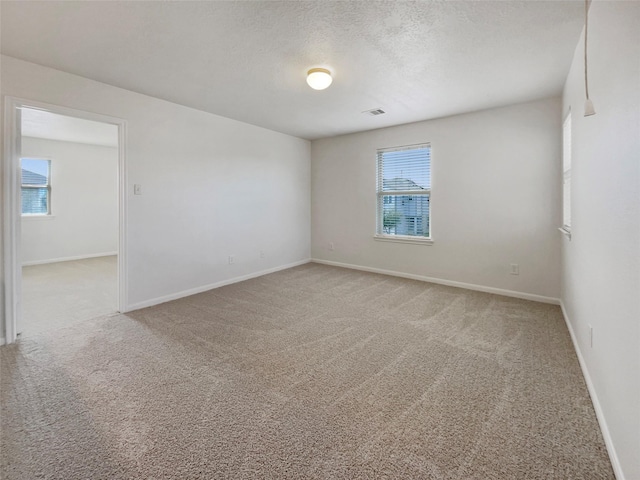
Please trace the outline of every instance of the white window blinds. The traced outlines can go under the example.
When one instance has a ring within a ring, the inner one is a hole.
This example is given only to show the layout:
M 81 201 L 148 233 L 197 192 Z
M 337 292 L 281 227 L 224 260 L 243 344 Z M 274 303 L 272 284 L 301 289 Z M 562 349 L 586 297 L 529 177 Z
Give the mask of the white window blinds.
M 47 159 L 22 158 L 21 161 L 21 207 L 22 215 L 49 215 L 51 212 L 50 199 L 51 195 L 50 174 L 51 162 Z
M 377 150 L 377 234 L 395 236 L 430 237 L 430 205 L 431 183 L 431 149 L 429 144 L 422 144 Z

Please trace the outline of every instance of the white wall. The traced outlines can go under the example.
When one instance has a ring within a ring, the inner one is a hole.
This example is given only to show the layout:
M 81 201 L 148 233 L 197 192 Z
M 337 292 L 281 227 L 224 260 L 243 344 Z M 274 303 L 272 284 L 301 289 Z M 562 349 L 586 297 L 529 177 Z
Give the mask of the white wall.
M 312 258 L 440 279 L 553 298 L 559 298 L 560 241 L 557 229 L 560 222 L 560 142 L 561 120 L 559 98 L 540 101 L 320 140 L 312 141 Z M 432 144 L 432 236 L 435 244 L 429 246 L 374 241 L 376 223 L 376 149 L 428 142 Z M 509 275 L 510 263 L 520 264 L 520 276 Z M 335 250 L 329 252 L 328 243 L 333 241 Z
M 127 224 L 128 280 L 127 305 L 133 307 L 216 283 L 306 260 L 309 256 L 310 226 L 309 142 L 293 137 L 132 92 L 2 55 L 1 94 L 49 103 L 120 118 L 127 120 L 127 172 L 128 220 Z M 143 195 L 133 196 L 133 184 L 141 184 Z M 227 257 L 236 254 L 236 263 L 230 266 Z M 265 251 L 265 258 L 260 258 L 260 250 Z
M 563 111 L 572 110 L 572 238 L 563 242 L 562 301 L 580 353 L 605 434 L 614 450 L 613 459 L 619 478 L 640 479 L 640 3 L 595 1 L 591 5 L 589 16 L 589 91 L 597 112 L 595 116 L 583 118 L 584 88 L 583 38 L 578 45 L 564 90 Z M 589 325 L 593 326 L 593 348 L 589 342 Z
M 22 153 L 24 157 L 47 158 L 51 159 L 51 216 L 25 216 L 22 220 L 21 245 L 22 265 L 116 252 L 118 248 L 118 154 L 117 148 L 27 137 L 22 137 Z

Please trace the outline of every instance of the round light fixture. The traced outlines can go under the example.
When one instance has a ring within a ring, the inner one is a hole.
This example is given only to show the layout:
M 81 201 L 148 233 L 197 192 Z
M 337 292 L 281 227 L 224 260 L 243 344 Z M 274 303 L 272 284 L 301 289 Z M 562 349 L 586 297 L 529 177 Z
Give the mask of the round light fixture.
M 308 71 L 307 78 L 307 82 L 310 87 L 316 90 L 321 90 L 325 89 L 331 85 L 332 81 L 331 73 L 327 69 L 321 68 L 313 68 Z

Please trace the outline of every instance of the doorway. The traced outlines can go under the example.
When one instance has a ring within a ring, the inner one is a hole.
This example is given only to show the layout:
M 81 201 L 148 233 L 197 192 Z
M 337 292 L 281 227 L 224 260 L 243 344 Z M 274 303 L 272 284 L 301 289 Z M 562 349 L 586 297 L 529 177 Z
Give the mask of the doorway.
M 5 340 L 10 343 L 21 337 L 40 334 L 103 315 L 125 311 L 125 229 L 124 120 L 40 103 L 7 98 L 5 102 L 5 148 L 4 209 L 6 221 L 4 234 L 5 304 Z

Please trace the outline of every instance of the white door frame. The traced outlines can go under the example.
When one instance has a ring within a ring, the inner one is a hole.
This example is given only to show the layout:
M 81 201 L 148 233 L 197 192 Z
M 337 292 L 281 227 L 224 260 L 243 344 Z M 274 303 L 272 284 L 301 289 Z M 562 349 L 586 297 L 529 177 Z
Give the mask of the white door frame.
M 21 108 L 36 109 L 69 116 L 116 125 L 118 129 L 118 201 L 119 221 L 118 244 L 118 311 L 124 313 L 127 305 L 127 286 L 126 215 L 127 211 L 126 178 L 126 121 L 122 119 L 45 103 L 13 97 L 4 96 L 4 110 L 3 207 L 3 232 L 4 298 L 5 307 L 3 340 L 8 344 L 16 341 L 22 313 L 22 301 L 21 282 L 22 278 L 21 243 L 21 202 L 20 198 L 21 186 L 20 164 L 21 144 Z

